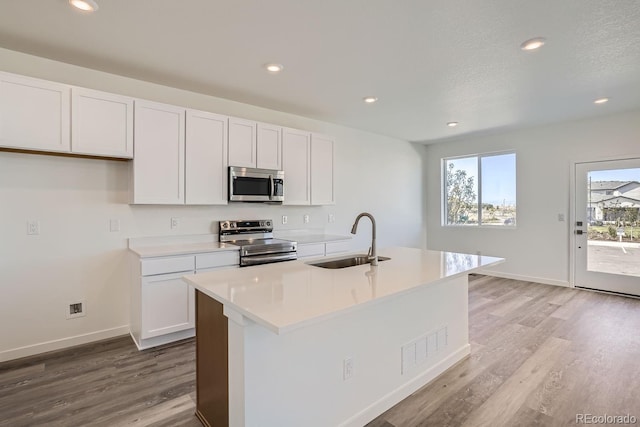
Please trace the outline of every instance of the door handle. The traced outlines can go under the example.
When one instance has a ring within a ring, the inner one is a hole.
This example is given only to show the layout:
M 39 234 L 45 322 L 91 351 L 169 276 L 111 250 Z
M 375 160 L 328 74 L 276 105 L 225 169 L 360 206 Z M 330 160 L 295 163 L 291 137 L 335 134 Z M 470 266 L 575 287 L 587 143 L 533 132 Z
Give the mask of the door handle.
M 275 194 L 275 183 L 272 175 L 269 175 L 269 180 L 270 190 L 269 199 L 272 200 Z

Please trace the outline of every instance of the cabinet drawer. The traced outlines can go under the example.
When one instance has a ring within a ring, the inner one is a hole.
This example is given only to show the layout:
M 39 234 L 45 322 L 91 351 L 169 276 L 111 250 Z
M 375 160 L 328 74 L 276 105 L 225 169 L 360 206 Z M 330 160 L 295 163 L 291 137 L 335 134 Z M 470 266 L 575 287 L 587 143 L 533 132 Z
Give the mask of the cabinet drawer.
M 195 263 L 196 267 L 196 270 L 207 268 L 213 268 L 218 267 L 239 265 L 239 251 L 221 251 L 219 252 L 202 254 L 196 255 L 196 259 Z
M 351 246 L 351 242 L 349 241 L 339 241 L 341 242 L 336 242 L 326 243 L 326 255 L 345 252 L 349 251 Z
M 183 256 L 141 260 L 141 271 L 142 276 L 156 275 L 160 274 L 189 271 L 193 271 L 195 267 L 195 263 L 193 254 L 188 256 Z
M 297 254 L 298 258 L 302 258 L 316 256 L 325 256 L 325 243 L 316 243 L 314 244 L 310 244 L 298 245 Z

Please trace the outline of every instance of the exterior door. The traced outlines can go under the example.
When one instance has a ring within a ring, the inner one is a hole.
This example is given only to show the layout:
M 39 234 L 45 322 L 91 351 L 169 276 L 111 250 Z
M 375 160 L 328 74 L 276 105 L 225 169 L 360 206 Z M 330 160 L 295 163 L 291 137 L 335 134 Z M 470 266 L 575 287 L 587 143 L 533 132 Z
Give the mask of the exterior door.
M 575 167 L 575 216 L 574 233 L 575 255 L 575 286 L 640 296 L 640 158 L 620 160 L 583 163 L 577 163 Z

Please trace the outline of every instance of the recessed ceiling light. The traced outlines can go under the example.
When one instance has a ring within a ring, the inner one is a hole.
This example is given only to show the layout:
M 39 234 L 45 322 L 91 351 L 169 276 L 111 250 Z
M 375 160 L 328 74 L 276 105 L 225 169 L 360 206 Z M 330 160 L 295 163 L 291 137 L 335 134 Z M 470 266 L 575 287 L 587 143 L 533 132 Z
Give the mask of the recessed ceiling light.
M 448 122 L 447 125 L 449 127 L 454 127 L 458 126 L 458 122 Z
M 603 104 L 609 101 L 609 98 L 603 97 L 605 98 L 601 98 L 594 100 L 594 104 Z
M 369 103 L 369 104 L 377 102 L 378 98 L 373 96 L 366 96 L 368 97 L 364 97 L 363 100 L 365 103 Z
M 269 64 L 265 64 L 264 66 L 267 70 L 268 71 L 272 73 L 277 73 L 283 70 L 284 66 L 282 64 L 272 63 L 267 63 Z
M 91 12 L 98 10 L 98 4 L 93 0 L 69 0 L 69 3 L 73 6 L 81 10 Z
M 530 39 L 524 42 L 520 45 L 521 49 L 525 51 L 529 51 L 538 49 L 544 45 L 545 43 L 545 38 L 539 37 L 537 38 Z

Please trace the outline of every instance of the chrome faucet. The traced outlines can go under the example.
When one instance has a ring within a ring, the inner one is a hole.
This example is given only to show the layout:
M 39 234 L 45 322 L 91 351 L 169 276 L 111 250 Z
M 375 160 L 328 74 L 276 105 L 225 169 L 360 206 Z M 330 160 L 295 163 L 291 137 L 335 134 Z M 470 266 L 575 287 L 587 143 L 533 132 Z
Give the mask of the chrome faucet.
M 378 266 L 378 258 L 376 248 L 376 223 L 374 217 L 368 213 L 364 212 L 359 214 L 356 218 L 351 230 L 351 234 L 356 234 L 358 224 L 360 219 L 364 216 L 368 217 L 371 221 L 372 225 L 372 240 L 371 245 L 369 249 L 368 258 L 372 266 Z

